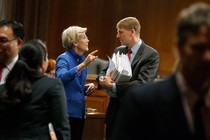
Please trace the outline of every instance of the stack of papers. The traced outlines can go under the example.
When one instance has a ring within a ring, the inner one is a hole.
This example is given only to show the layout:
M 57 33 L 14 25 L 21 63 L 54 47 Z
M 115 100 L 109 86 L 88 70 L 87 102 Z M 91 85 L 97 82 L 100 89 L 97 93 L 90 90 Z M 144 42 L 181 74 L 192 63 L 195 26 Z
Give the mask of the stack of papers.
M 119 54 L 119 52 L 117 52 L 117 54 L 114 53 L 111 60 L 110 56 L 109 58 L 108 56 L 109 60 L 109 65 L 106 75 L 110 75 L 113 81 L 114 80 L 116 82 L 125 82 L 129 81 L 132 76 L 132 74 L 131 65 L 127 55 L 123 54 Z
M 114 53 L 111 60 L 110 56 L 109 58 L 108 56 L 109 60 L 109 66 L 107 70 L 106 75 L 110 75 L 113 81 L 114 80 L 116 82 L 128 82 L 132 76 L 132 74 L 131 65 L 127 55 L 123 54 L 119 54 L 119 52 L 115 54 L 116 53 Z M 115 98 L 117 97 L 116 93 L 111 90 L 105 88 L 104 90 L 105 90 L 107 94 L 111 97 L 115 97 Z

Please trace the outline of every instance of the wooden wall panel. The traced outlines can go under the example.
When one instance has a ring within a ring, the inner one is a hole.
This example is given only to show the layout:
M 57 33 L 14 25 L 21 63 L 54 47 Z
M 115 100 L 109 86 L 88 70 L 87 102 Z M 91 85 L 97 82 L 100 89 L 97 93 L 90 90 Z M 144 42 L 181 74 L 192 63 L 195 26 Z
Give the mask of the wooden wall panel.
M 49 57 L 55 58 L 61 53 L 65 51 L 62 47 L 61 42 L 61 34 L 63 30 L 69 26 L 73 25 L 77 25 L 89 28 L 87 34 L 91 43 L 89 43 L 90 50 L 89 52 L 96 49 L 100 50 L 98 54 L 100 58 L 107 59 L 106 54 L 110 56 L 116 47 L 120 45 L 118 40 L 116 38 L 116 23 L 122 18 L 129 16 L 134 16 L 138 18 L 142 26 L 141 37 L 144 41 L 146 43 L 154 48 L 159 52 L 160 56 L 160 75 L 163 76 L 169 75 L 173 70 L 175 62 L 175 58 L 172 49 L 174 45 L 176 19 L 180 10 L 188 6 L 194 2 L 202 1 L 205 2 L 210 3 L 210 0 L 169 0 L 171 1 L 165 0 L 88 0 L 54 0 L 52 5 L 50 15 L 50 27 L 48 37 Z
M 47 0 L 43 1 L 39 0 L 34 1 L 32 0 L 7 0 L 7 17 L 12 18 L 24 24 L 26 32 L 26 40 L 34 38 L 39 38 L 46 42 L 48 46 L 50 58 L 55 58 L 66 50 L 62 48 L 61 39 L 61 34 L 64 29 L 72 25 L 77 25 L 89 28 L 87 34 L 90 41 L 90 52 L 96 49 L 100 50 L 98 54 L 100 58 L 107 59 L 106 55 L 111 56 L 114 49 L 119 45 L 119 42 L 116 38 L 116 23 L 121 19 L 128 16 L 134 16 L 138 18 L 142 26 L 141 37 L 144 41 L 146 43 L 156 49 L 160 55 L 160 75 L 163 76 L 170 74 L 173 70 L 175 62 L 175 58 L 172 51 L 173 46 L 175 46 L 174 42 L 176 19 L 180 10 L 188 6 L 194 2 L 205 2 L 210 3 L 210 0 L 183 0 L 185 1 L 177 0 L 103 0 L 52 0 L 54 1 Z
M 57 20 L 55 20 L 59 23 L 53 23 L 58 27 L 53 27 L 50 34 L 49 39 L 53 40 L 56 45 L 57 43 L 55 54 L 50 55 L 54 57 L 63 52 L 64 50 L 61 46 L 61 34 L 64 29 L 72 25 L 77 25 L 88 28 L 87 34 L 91 43 L 89 43 L 90 51 L 96 50 L 94 49 L 99 49 L 100 51 L 99 53 L 104 55 L 99 55 L 99 57 L 104 58 L 106 58 L 104 51 L 105 52 L 110 55 L 115 47 L 115 46 L 111 47 L 114 48 L 110 50 L 110 48 L 112 44 L 112 40 L 115 39 L 115 35 L 116 33 L 112 31 L 114 29 L 115 32 L 115 24 L 117 23 L 113 22 L 113 19 L 115 19 L 111 16 L 114 8 L 113 9 L 110 2 L 110 4 L 105 1 L 97 1 L 99 0 L 92 1 L 78 0 L 66 1 L 62 0 L 64 1 L 60 3 L 60 7 L 53 7 L 53 9 L 60 9 L 56 11 L 59 13 L 55 13 L 53 14 L 59 15 Z M 55 28 L 57 28 L 56 37 L 53 32 Z M 52 47 L 53 47 L 54 43 L 50 43 Z M 106 5 L 105 7 L 105 3 L 109 6 L 107 7 Z M 52 36 L 55 38 L 51 39 L 51 37 Z
M 10 19 L 15 20 L 23 24 L 24 26 L 25 31 L 25 35 L 24 40 L 26 41 L 32 39 L 40 39 L 45 42 L 49 41 L 48 40 L 48 34 L 49 24 L 51 9 L 50 10 L 51 4 L 51 0 L 26 0 L 7 0 L 6 3 L 5 9 L 7 10 L 6 19 Z

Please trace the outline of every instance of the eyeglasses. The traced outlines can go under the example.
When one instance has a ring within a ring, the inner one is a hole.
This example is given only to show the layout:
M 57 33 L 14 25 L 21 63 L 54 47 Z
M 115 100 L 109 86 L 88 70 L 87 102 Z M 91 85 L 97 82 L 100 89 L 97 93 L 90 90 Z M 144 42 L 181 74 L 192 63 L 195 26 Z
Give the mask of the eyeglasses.
M 14 38 L 9 40 L 6 38 L 0 38 L 0 44 L 2 45 L 15 40 L 19 38 Z
M 198 44 L 194 44 L 190 46 L 192 49 L 194 51 L 198 53 L 202 53 L 206 51 L 206 50 L 210 50 L 210 45 L 209 44 L 201 43 L 196 43 Z

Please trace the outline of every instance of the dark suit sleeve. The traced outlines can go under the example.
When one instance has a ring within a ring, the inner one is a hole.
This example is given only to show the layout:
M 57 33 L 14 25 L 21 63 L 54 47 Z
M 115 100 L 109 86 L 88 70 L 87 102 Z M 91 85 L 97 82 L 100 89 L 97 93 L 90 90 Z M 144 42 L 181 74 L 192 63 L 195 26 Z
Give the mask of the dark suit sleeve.
M 99 82 L 99 79 L 101 76 L 105 76 L 106 74 L 106 70 L 107 72 L 108 66 L 107 68 L 103 69 L 98 76 L 97 75 L 96 81 L 98 84 L 97 88 L 98 90 L 102 89 L 102 87 Z
M 145 49 L 140 59 L 132 68 L 132 77 L 129 82 L 120 83 L 116 83 L 117 92 L 117 96 L 120 98 L 124 96 L 126 90 L 133 87 L 134 86 L 141 86 L 145 84 L 153 82 L 156 77 L 157 79 L 158 74 L 159 64 L 159 54 L 154 50 L 149 48 L 145 48 Z
M 119 112 L 117 115 L 116 120 L 116 124 L 114 128 L 112 140 L 135 140 L 140 139 L 143 137 L 141 136 L 144 130 L 143 126 L 141 124 L 142 120 L 144 123 L 145 119 L 142 115 L 143 115 L 143 113 L 139 105 L 139 98 L 135 96 L 132 94 L 134 96 L 129 96 L 123 103 L 122 107 L 121 107 Z
M 50 115 L 53 126 L 58 140 L 70 140 L 70 129 L 68 117 L 67 111 L 67 107 L 65 95 L 64 89 L 62 84 L 60 80 L 58 79 L 54 79 L 53 82 L 52 86 L 48 94 L 49 94 L 51 100 L 49 100 L 50 104 Z

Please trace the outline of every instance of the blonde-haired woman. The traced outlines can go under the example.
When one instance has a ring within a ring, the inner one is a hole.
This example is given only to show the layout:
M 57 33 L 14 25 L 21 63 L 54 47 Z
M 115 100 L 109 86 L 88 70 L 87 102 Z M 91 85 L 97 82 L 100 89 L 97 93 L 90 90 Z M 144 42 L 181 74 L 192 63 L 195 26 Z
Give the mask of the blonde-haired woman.
M 87 68 L 87 66 L 97 58 L 99 56 L 94 56 L 97 52 L 97 50 L 94 51 L 87 55 L 87 59 L 83 54 L 89 50 L 88 44 L 89 42 L 88 38 L 86 34 L 87 28 L 85 28 L 77 26 L 70 26 L 70 27 L 64 30 L 62 34 L 62 42 L 63 46 L 66 50 L 63 54 L 59 55 L 57 59 L 56 60 L 56 77 L 60 78 L 63 83 L 65 89 L 67 102 L 67 109 L 69 116 L 70 123 L 71 129 L 71 136 L 72 140 L 81 140 L 84 127 L 85 111 L 85 95 L 89 94 L 90 93 L 94 90 L 94 83 L 86 84 Z

